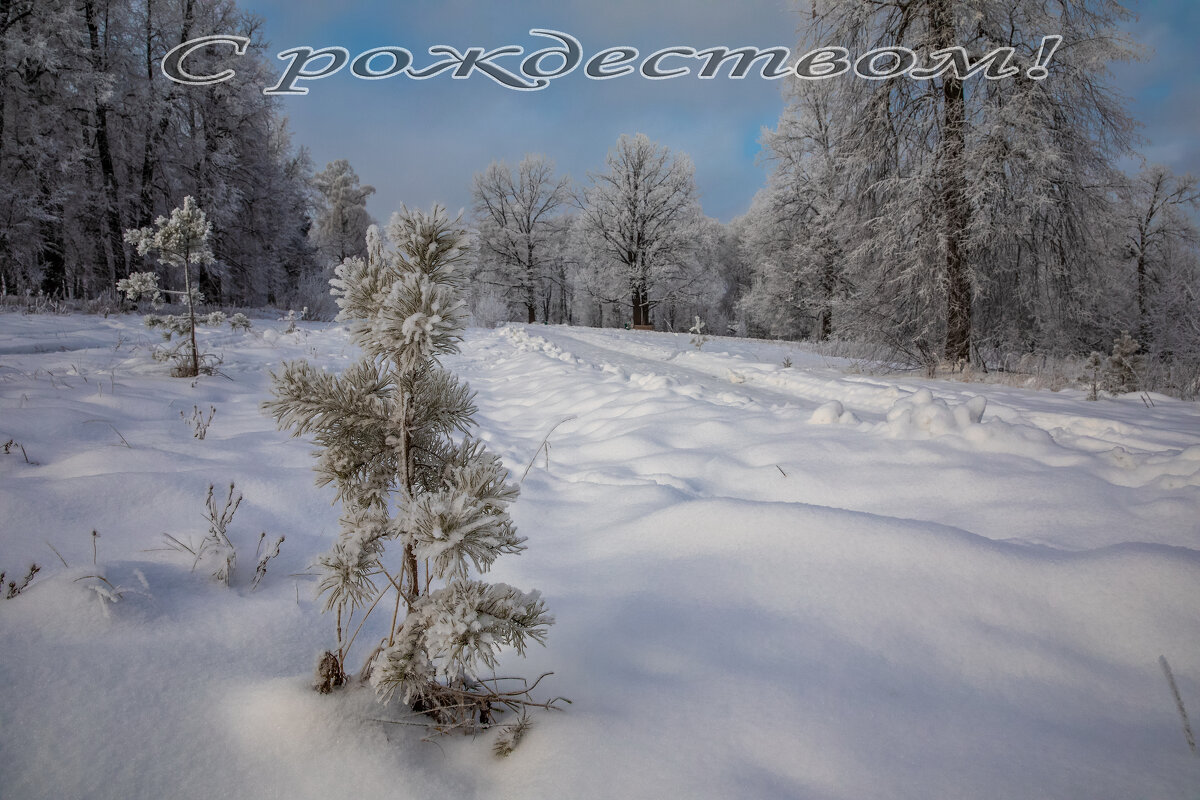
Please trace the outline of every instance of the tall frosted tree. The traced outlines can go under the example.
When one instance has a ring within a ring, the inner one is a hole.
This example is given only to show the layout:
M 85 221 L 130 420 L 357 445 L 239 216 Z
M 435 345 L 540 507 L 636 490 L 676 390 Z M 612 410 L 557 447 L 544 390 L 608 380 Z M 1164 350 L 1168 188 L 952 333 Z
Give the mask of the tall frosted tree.
M 519 164 L 515 174 L 510 166 L 502 162 L 493 162 L 484 172 L 476 174 L 473 184 L 473 199 L 478 228 L 480 277 L 503 290 L 505 295 L 523 306 L 529 323 L 535 322 L 537 310 L 557 277 L 553 268 L 562 264 L 558 253 L 565 226 L 560 210 L 569 200 L 568 177 L 554 177 L 554 163 L 544 156 L 528 154 Z
M 843 127 L 844 121 L 835 111 L 836 96 L 821 85 L 797 80 L 790 88 L 787 108 L 775 130 L 764 134 L 763 145 L 773 167 L 766 186 L 756 196 L 742 227 L 743 247 L 751 252 L 755 278 L 740 307 L 755 331 L 769 335 L 827 340 L 835 330 L 835 306 L 839 318 L 846 309 L 842 301 L 851 291 L 846 254 L 855 233 L 854 215 L 855 193 L 843 169 L 839 146 L 851 132 Z M 847 327 L 840 317 L 836 327 Z
M 1105 282 L 1111 279 L 1110 231 L 1115 217 L 1110 197 L 1121 182 L 1112 165 L 1128 149 L 1131 122 L 1108 84 L 1108 63 L 1130 55 L 1117 27 L 1129 14 L 1114 0 L 878 0 L 803 0 L 797 3 L 809 35 L 800 49 L 836 44 L 860 55 L 877 48 L 903 48 L 916 54 L 914 69 L 901 76 L 871 82 L 850 74 L 814 82 L 842 130 L 833 149 L 839 175 L 854 190 L 845 225 L 855 233 L 843 260 L 860 321 L 878 335 L 903 343 L 925 343 L 952 364 L 966 362 L 978 344 L 1076 349 L 1094 328 Z M 1006 66 L 1002 60 L 986 63 L 970 76 L 964 70 L 997 48 L 1011 48 L 1011 74 L 991 81 L 981 73 Z M 1039 81 L 1027 71 L 1037 63 L 1044 35 L 1063 36 Z
M 616 300 L 615 290 L 620 289 L 628 300 L 634 325 L 651 325 L 651 309 L 695 281 L 700 236 L 705 227 L 694 179 L 694 166 L 685 154 L 676 154 L 640 133 L 634 136 L 622 135 L 607 157 L 605 171 L 589 174 L 590 184 L 583 190 L 578 224 L 598 273 L 588 290 L 608 303 Z
M 441 724 L 468 727 L 489 723 L 498 710 L 534 705 L 526 690 L 506 691 L 485 674 L 495 667 L 500 649 L 508 645 L 521 653 L 530 641 L 542 642 L 552 621 L 539 594 L 477 580 L 471 573 L 486 573 L 498 557 L 525 549 L 507 510 L 519 492 L 499 460 L 469 433 L 475 408 L 470 388 L 439 364 L 439 358 L 457 351 L 465 319 L 460 293 L 467 232 L 436 206 L 431 214 L 407 211 L 394 215 L 387 228 L 387 242 L 375 226 L 368 230 L 366 258 L 349 258 L 339 266 L 333 284 L 341 314 L 364 357 L 338 376 L 301 361 L 289 362 L 274 379 L 274 399 L 263 406 L 293 435 L 312 434 L 318 446 L 318 485 L 334 484 L 342 507 L 339 535 L 331 551 L 320 559 L 320 590 L 327 610 L 336 613 L 337 641 L 318 666 L 322 689 L 327 691 L 344 682 L 351 621 L 380 606 L 393 611 L 386 633 L 368 657 L 363 671 L 384 697 L 396 696 Z
M 1136 327 L 1139 339 L 1144 345 L 1162 336 L 1153 335 L 1179 320 L 1152 318 L 1157 293 L 1164 290 L 1173 294 L 1186 290 L 1188 280 L 1182 279 L 1180 265 L 1200 239 L 1187 211 L 1200 208 L 1200 191 L 1195 178 L 1189 175 L 1176 176 L 1160 165 L 1152 165 L 1143 170 L 1131 183 L 1128 190 L 1128 224 L 1124 252 L 1132 263 L 1137 316 Z
M 327 262 L 340 263 L 351 256 L 363 256 L 366 252 L 366 232 L 372 222 L 366 206 L 368 197 L 375 192 L 374 187 L 362 183 L 347 159 L 339 159 L 327 164 L 326 168 L 313 176 L 312 183 L 319 193 L 320 201 L 313 232 L 317 246 Z

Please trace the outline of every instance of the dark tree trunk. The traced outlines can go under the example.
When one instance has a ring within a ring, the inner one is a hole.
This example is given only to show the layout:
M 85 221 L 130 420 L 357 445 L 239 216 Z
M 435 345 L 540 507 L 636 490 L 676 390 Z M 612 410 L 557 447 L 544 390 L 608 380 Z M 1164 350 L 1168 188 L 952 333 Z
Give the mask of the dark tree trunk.
M 109 247 L 109 279 L 111 284 L 128 275 L 128 268 L 125 255 L 122 223 L 120 217 L 120 204 L 118 186 L 111 149 L 108 125 L 108 109 L 106 103 L 97 99 L 95 111 L 96 145 L 101 170 Z M 98 75 L 106 71 L 93 0 L 85 0 L 83 6 L 92 54 L 92 67 Z
M 941 181 L 940 201 L 946 248 L 945 258 L 947 299 L 946 314 L 947 325 L 944 356 L 951 363 L 968 362 L 970 358 L 971 332 L 971 300 L 972 290 L 966 256 L 966 239 L 970 213 L 966 192 L 964 156 L 966 135 L 965 98 L 962 80 L 949 73 L 943 77 L 943 127 L 938 169 Z M 956 41 L 950 0 L 934 0 L 930 7 L 930 25 L 936 48 L 954 47 Z
M 632 297 L 631 299 L 633 326 L 650 326 L 650 321 L 649 304 L 646 289 L 642 286 L 634 286 L 632 292 Z

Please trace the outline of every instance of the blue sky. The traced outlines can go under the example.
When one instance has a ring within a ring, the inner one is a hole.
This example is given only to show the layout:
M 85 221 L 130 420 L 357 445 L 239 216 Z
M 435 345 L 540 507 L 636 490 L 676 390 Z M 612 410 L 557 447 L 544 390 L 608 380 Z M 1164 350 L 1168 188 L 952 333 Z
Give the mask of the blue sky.
M 378 188 L 369 209 L 381 221 L 402 203 L 425 207 L 439 201 L 453 211 L 470 205 L 469 181 L 495 158 L 515 163 L 527 152 L 545 153 L 578 183 L 603 166 L 604 155 L 622 133 L 642 133 L 693 158 L 705 213 L 726 221 L 744 212 L 766 175 L 758 157 L 760 129 L 774 124 L 781 109 L 780 84 L 759 78 L 651 81 L 632 76 L 608 81 L 591 81 L 577 71 L 538 92 L 513 92 L 479 76 L 457 82 L 444 75 L 420 82 L 403 76 L 381 81 L 356 80 L 346 71 L 310 84 L 310 95 L 282 99 L 297 142 L 308 146 L 318 167 L 335 158 L 348 158 L 362 179 Z M 789 0 L 742 0 L 727 2 L 609 0 L 588 4 L 546 0 L 363 0 L 242 0 L 238 5 L 263 17 L 270 55 L 294 46 L 343 46 L 353 54 L 388 44 L 410 50 L 418 67 L 432 62 L 426 48 L 443 43 L 457 48 L 520 45 L 529 53 L 550 43 L 528 35 L 531 28 L 558 29 L 581 39 L 585 57 L 609 46 L 630 45 L 646 54 L 668 46 L 793 46 L 803 19 Z M 1151 162 L 1162 163 L 1178 172 L 1200 173 L 1200 61 L 1194 39 L 1200 32 L 1200 0 L 1145 0 L 1127 4 L 1138 16 L 1127 31 L 1147 49 L 1142 62 L 1114 65 L 1113 86 L 1129 99 L 1129 111 L 1141 123 L 1142 151 Z

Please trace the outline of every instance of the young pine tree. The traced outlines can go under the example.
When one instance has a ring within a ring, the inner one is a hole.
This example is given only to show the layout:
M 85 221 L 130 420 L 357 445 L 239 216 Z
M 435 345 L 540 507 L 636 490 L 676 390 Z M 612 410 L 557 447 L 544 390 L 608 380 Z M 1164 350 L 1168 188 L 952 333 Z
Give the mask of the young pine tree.
M 438 357 L 456 352 L 466 317 L 460 296 L 466 232 L 437 206 L 431 214 L 406 210 L 394 215 L 387 229 L 392 251 L 374 226 L 367 233 L 367 258 L 347 258 L 338 268 L 332 282 L 340 311 L 364 357 L 340 375 L 331 375 L 302 361 L 289 362 L 274 379 L 274 398 L 263 407 L 295 435 L 312 433 L 318 446 L 318 485 L 334 484 L 343 509 L 338 540 L 319 562 L 325 609 L 337 614 L 337 649 L 324 655 L 319 666 L 323 692 L 344 682 L 351 618 L 379 606 L 394 614 L 386 634 L 362 669 L 384 698 L 396 695 L 440 725 L 467 728 L 492 722 L 492 713 L 534 705 L 526 688 L 509 692 L 483 674 L 494 668 L 500 647 L 511 646 L 522 654 L 528 641 L 542 642 L 552 621 L 539 594 L 481 581 L 471 575 L 488 571 L 497 556 L 525 549 L 505 508 L 518 496 L 500 460 L 469 434 L 475 409 L 469 387 L 440 365 Z
M 214 263 L 214 257 L 209 242 L 213 227 L 191 196 L 186 196 L 182 207 L 173 210 L 169 219 L 160 215 L 153 228 L 132 229 L 125 232 L 125 240 L 135 246 L 140 256 L 155 251 L 161 264 L 183 268 L 185 288 L 183 292 L 164 290 L 169 294 L 184 296 L 189 314 L 183 329 L 189 334 L 190 348 L 185 359 L 177 366 L 175 374 L 180 377 L 194 377 L 200 373 L 201 361 L 196 342 L 195 328 L 196 322 L 195 307 L 201 300 L 198 289 L 194 289 L 190 277 L 190 266 Z M 146 295 L 157 302 L 160 295 L 156 276 L 152 273 L 134 273 L 130 278 L 119 281 L 118 288 L 132 301 Z

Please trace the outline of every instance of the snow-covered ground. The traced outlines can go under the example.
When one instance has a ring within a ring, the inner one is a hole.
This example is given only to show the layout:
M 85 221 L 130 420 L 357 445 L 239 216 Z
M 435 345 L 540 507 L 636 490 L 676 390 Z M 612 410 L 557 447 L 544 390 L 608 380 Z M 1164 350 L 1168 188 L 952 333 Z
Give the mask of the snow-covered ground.
M 309 444 L 277 432 L 259 407 L 279 361 L 300 356 L 337 371 L 355 356 L 339 326 L 258 322 L 251 333 L 205 332 L 205 348 L 224 357 L 220 376 L 175 380 L 148 353 L 158 338 L 132 317 L 43 317 L 0 314 L 0 443 L 15 441 L 0 458 L 0 569 L 18 582 L 32 560 L 44 568 L 25 592 L 0 604 L 0 796 L 18 798 L 433 798 L 735 797 L 740 798 L 1182 798 L 1200 793 L 1200 759 L 1191 754 L 1158 656 L 1169 659 L 1184 702 L 1200 724 L 1200 406 L 1155 396 L 1084 401 L 1084 394 L 866 376 L 787 344 L 717 338 L 697 352 L 685 335 L 527 326 L 469 331 L 462 354 L 447 361 L 478 391 L 480 434 L 524 483 L 512 513 L 530 549 L 498 561 L 491 577 L 543 592 L 557 618 L 545 648 L 505 663 L 510 674 L 556 673 L 538 688 L 574 700 L 566 714 L 544 714 L 510 759 L 494 759 L 486 736 L 422 742 L 420 730 L 377 721 L 400 717 L 361 688 L 322 697 L 309 689 L 316 654 L 332 642 L 333 620 L 320 614 L 306 566 L 330 544 L 338 520 L 331 489 L 314 487 Z M 220 587 L 163 537 L 199 540 L 207 488 L 235 483 L 245 497 L 229 530 L 240 556 L 231 588 Z M 258 532 L 287 538 L 258 590 L 250 591 Z M 217 407 L 204 440 L 179 416 Z M 371 648 L 356 643 L 352 666 Z

